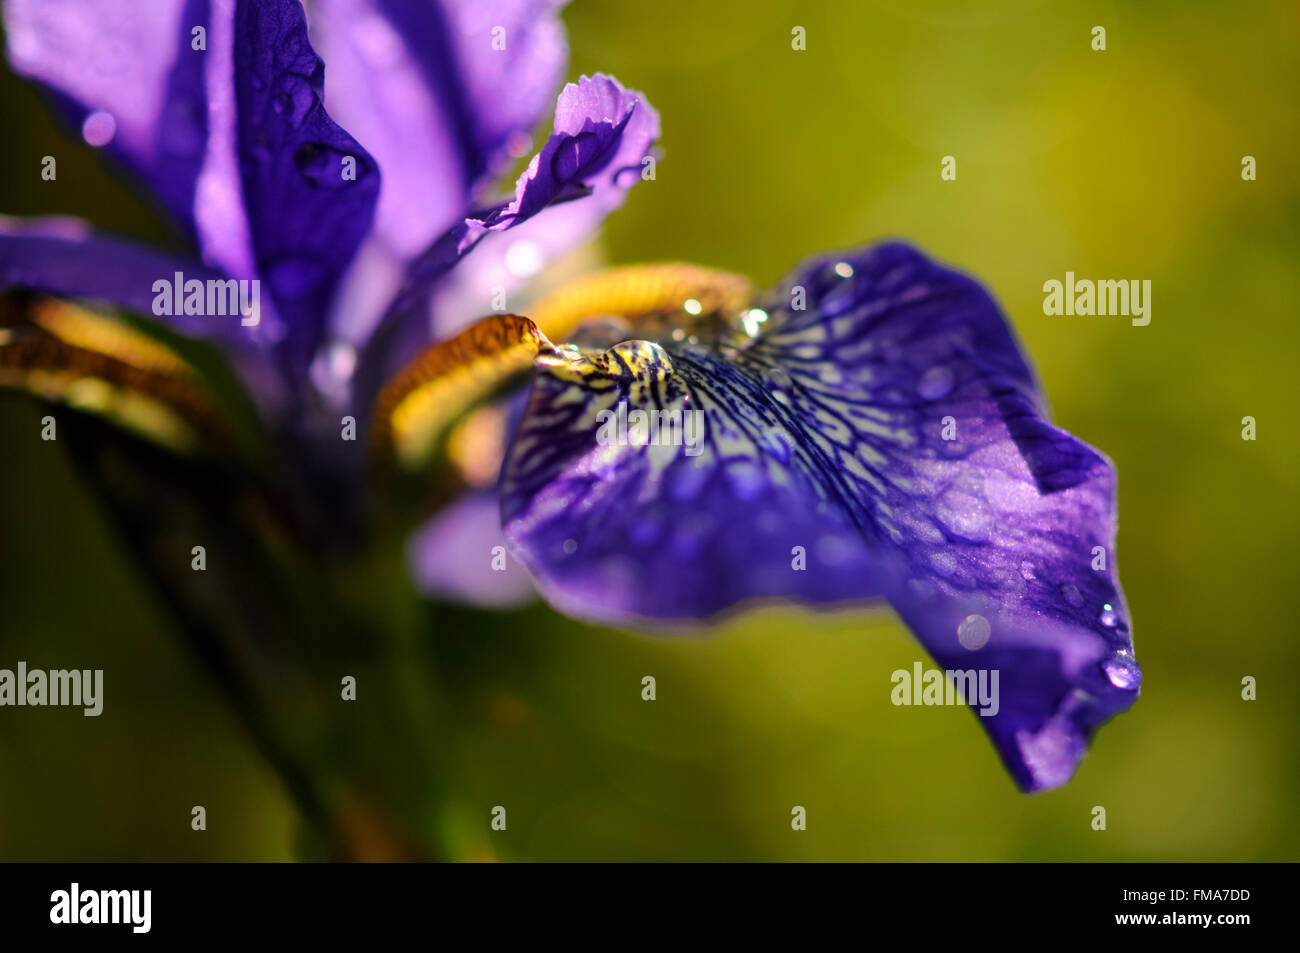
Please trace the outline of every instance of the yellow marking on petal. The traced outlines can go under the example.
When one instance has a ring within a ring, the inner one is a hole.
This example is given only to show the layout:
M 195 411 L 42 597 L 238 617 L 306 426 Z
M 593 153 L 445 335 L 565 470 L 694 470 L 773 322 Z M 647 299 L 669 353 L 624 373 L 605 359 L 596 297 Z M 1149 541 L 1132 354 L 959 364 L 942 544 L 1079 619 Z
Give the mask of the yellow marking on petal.
M 485 317 L 452 337 L 432 345 L 400 371 L 381 391 L 374 410 L 375 429 L 373 451 L 381 457 L 391 452 L 406 469 L 417 469 L 427 458 L 452 423 L 479 402 L 489 396 L 511 376 L 529 369 L 538 354 L 552 346 L 531 320 L 510 313 Z
M 7 326 L 0 329 L 0 385 L 101 415 L 172 450 L 183 453 L 228 446 L 232 434 L 191 366 L 164 344 L 116 320 L 70 303 L 47 298 L 28 302 L 11 302 L 4 315 Z
M 698 323 L 723 317 L 729 321 L 738 316 L 753 297 L 753 285 L 742 275 L 685 263 L 657 263 L 610 268 L 574 281 L 540 300 L 529 311 L 539 329 L 552 340 L 563 341 L 582 323 L 591 319 L 609 316 L 652 322 L 657 318 L 680 316 L 683 323 Z
M 37 331 L 10 328 L 0 342 L 0 386 L 20 390 L 48 400 L 62 402 L 75 409 L 95 413 L 175 451 L 187 454 L 199 448 L 200 436 L 224 442 L 229 433 L 207 397 L 183 363 L 175 373 L 134 366 L 114 356 L 81 347 Z
M 66 302 L 55 300 L 43 300 L 34 304 L 31 316 L 32 322 L 61 340 L 76 347 L 108 356 L 139 369 L 173 374 L 192 375 L 192 369 L 177 355 L 160 342 L 122 323 Z
M 558 379 L 582 384 L 589 389 L 600 389 L 615 380 L 662 381 L 673 374 L 671 359 L 661 346 L 651 341 L 629 340 L 617 344 L 605 351 L 589 351 L 563 346 L 537 358 L 535 366 Z

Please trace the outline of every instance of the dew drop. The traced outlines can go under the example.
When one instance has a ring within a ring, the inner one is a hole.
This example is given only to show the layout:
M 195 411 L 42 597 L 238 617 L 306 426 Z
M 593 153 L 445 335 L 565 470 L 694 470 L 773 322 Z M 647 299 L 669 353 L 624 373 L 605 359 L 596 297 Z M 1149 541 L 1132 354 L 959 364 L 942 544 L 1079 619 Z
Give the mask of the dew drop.
M 1075 607 L 1079 607 L 1083 605 L 1083 597 L 1078 588 L 1070 583 L 1061 587 L 1061 592 L 1066 602 L 1070 605 Z
M 576 552 L 578 545 L 576 540 L 569 538 L 563 542 L 562 547 L 565 554 L 571 555 Z
M 953 373 L 948 367 L 941 365 L 936 365 L 925 372 L 918 381 L 917 389 L 920 396 L 927 400 L 935 400 L 943 397 L 951 391 L 953 384 Z
M 1104 604 L 1100 619 L 1101 624 L 1108 628 L 1114 628 L 1118 621 L 1118 616 L 1111 604 Z
M 957 635 L 959 643 L 968 650 L 975 651 L 984 647 L 988 642 L 991 632 L 991 626 L 989 622 L 984 616 L 977 614 L 967 615 L 958 626 Z
M 94 147 L 101 147 L 106 145 L 113 139 L 116 132 L 116 123 L 114 117 L 105 110 L 96 110 L 88 115 L 83 123 L 81 132 L 85 142 Z
M 755 337 L 760 333 L 763 324 L 768 319 L 768 315 L 763 309 L 755 308 L 751 308 L 742 313 L 741 318 L 742 324 L 746 333 L 751 337 Z
M 771 366 L 764 369 L 761 375 L 761 382 L 774 400 L 783 405 L 790 406 L 791 402 L 789 395 L 785 392 L 793 386 L 793 382 L 789 374 L 782 368 L 778 366 Z
M 1135 663 L 1126 658 L 1118 657 L 1105 660 L 1102 664 L 1102 668 L 1113 686 L 1123 689 L 1133 689 L 1141 682 L 1141 675 L 1140 670 Z

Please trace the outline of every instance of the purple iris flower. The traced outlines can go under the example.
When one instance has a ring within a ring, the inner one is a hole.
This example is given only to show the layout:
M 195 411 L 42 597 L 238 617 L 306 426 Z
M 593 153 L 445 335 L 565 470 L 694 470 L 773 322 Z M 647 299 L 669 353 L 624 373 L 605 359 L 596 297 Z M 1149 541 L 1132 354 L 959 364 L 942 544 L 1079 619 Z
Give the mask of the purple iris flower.
M 448 429 L 467 412 L 495 413 L 502 446 L 484 451 L 490 475 L 422 528 L 412 545 L 414 577 L 426 592 L 456 592 L 487 604 L 526 598 L 533 588 L 564 613 L 600 622 L 662 626 L 697 622 L 773 598 L 824 607 L 888 600 L 944 669 L 997 671 L 1001 698 L 980 720 L 1023 790 L 1056 787 L 1070 778 L 1098 724 L 1135 701 L 1140 679 L 1115 563 L 1115 469 L 1103 455 L 1050 423 L 1039 387 L 1001 311 L 978 283 L 894 243 L 813 259 L 763 295 L 742 279 L 685 265 L 623 270 L 564 288 L 515 314 L 469 323 L 596 227 L 643 175 L 659 122 L 645 98 L 598 74 L 560 92 L 552 133 L 503 201 L 487 201 L 485 189 L 523 155 L 565 66 L 557 3 L 365 0 L 248 0 L 5 0 L 13 68 L 44 85 L 69 121 L 149 188 L 195 244 L 193 258 L 142 248 L 64 221 L 0 223 L 0 288 L 85 300 L 148 316 L 158 278 L 259 279 L 267 289 L 257 321 L 172 313 L 172 328 L 223 347 L 285 451 L 282 465 L 325 511 L 365 495 L 365 455 L 339 440 L 339 415 L 352 415 L 406 464 L 422 468 L 448 447 Z M 668 439 L 627 438 L 623 422 L 636 412 L 667 427 Z M 498 574 L 488 560 L 498 541 L 528 573 Z M 526 369 L 534 372 L 527 396 L 490 404 Z

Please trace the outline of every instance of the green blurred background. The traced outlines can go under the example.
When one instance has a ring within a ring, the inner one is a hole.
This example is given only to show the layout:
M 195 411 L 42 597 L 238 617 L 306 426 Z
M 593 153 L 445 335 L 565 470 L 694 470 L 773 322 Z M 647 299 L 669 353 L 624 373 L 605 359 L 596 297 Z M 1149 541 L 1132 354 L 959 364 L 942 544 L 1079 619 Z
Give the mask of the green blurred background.
M 828 615 L 772 610 L 737 618 L 706 638 L 654 638 L 574 624 L 541 607 L 501 616 L 430 610 L 424 652 L 440 696 L 430 731 L 442 786 L 426 809 L 459 859 L 1259 860 L 1300 858 L 1300 707 L 1297 703 L 1297 324 L 1300 188 L 1295 90 L 1300 89 L 1300 8 L 1294 2 L 996 3 L 977 0 L 809 3 L 575 3 L 567 12 L 573 76 L 601 69 L 646 92 L 663 117 L 663 161 L 606 228 L 603 253 L 612 262 L 676 258 L 743 271 L 766 284 L 811 252 L 898 235 L 982 278 L 1002 302 L 1037 365 L 1060 424 L 1110 454 L 1121 474 L 1119 559 L 1146 681 L 1136 707 L 1103 729 L 1073 783 L 1031 798 L 1017 793 L 975 720 L 965 709 L 892 707 L 889 674 L 925 656 L 888 610 Z M 0 710 L 0 859 L 292 859 L 300 855 L 299 813 L 126 555 L 57 444 L 35 442 L 41 412 L 26 398 L 0 395 L 0 666 L 105 668 L 107 708 L 97 720 L 65 708 Z M 0 74 L 6 145 L 0 152 L 0 212 L 73 214 L 145 240 L 171 240 L 140 200 L 54 125 L 32 89 Z M 1042 315 L 1042 282 L 1070 270 L 1082 277 L 1151 279 L 1152 323 Z M 507 805 L 510 829 L 491 834 L 487 812 Z M 208 831 L 190 831 L 190 805 L 207 806 Z M 44 154 L 59 157 L 57 182 L 38 179 Z M 957 157 L 958 180 L 940 181 L 941 156 Z M 1256 156 L 1259 181 L 1241 180 L 1241 156 Z M 808 808 L 808 831 L 790 830 L 794 804 Z M 1242 416 L 1258 418 L 1258 441 L 1240 439 Z M 658 701 L 641 701 L 640 679 L 657 677 Z M 1090 829 L 1093 805 L 1107 807 L 1108 831 Z M 1258 701 L 1240 699 L 1244 675 L 1258 678 Z M 1090 50 L 1092 26 L 1107 28 L 1108 50 Z M 791 51 L 792 26 L 807 28 L 807 51 Z

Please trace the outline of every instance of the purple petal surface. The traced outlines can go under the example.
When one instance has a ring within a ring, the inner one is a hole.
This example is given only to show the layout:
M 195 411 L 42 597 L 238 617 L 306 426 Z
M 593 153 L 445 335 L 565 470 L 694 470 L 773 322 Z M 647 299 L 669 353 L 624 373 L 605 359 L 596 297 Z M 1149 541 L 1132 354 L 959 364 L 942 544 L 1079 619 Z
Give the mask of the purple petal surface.
M 268 0 L 258 3 L 243 1 L 236 6 L 233 56 L 239 167 L 257 269 L 288 328 L 288 366 L 303 378 L 324 332 L 337 283 L 370 228 L 379 191 L 379 170 L 373 158 L 326 113 L 322 100 L 324 66 L 309 43 L 302 6 L 297 0 Z
M 625 189 L 640 178 L 641 158 L 648 154 L 659 131 L 658 116 L 638 92 L 624 89 L 615 79 L 600 74 L 566 86 L 557 103 L 554 132 L 517 181 L 513 199 L 467 217 L 446 233 L 412 266 L 411 280 L 417 287 L 439 278 L 490 232 L 501 232 L 519 225 L 562 198 L 595 202 L 602 207 L 616 207 L 622 200 Z
M 1061 785 L 1071 775 L 1096 725 L 1135 699 L 1141 674 L 1134 662 L 1127 610 L 1115 574 L 1115 488 L 1113 468 L 1101 454 L 1046 422 L 1033 377 L 999 309 L 979 285 L 901 245 L 885 245 L 810 262 L 721 335 L 624 341 L 607 350 L 561 350 L 544 359 L 503 473 L 502 513 L 507 538 L 547 599 L 570 614 L 608 622 L 698 620 L 754 600 L 788 598 L 816 605 L 849 603 L 884 595 L 945 669 L 998 669 L 1001 698 L 998 713 L 980 718 L 1016 781 L 1027 790 Z M 621 402 L 630 410 L 702 411 L 703 435 L 688 454 L 689 434 L 663 446 L 603 439 L 601 410 L 617 410 Z
M 197 261 L 94 232 L 88 224 L 74 219 L 16 219 L 0 217 L 0 292 L 23 290 L 120 309 L 163 323 L 186 337 L 209 341 L 223 349 L 264 409 L 272 412 L 283 399 L 280 380 L 266 360 L 263 345 L 275 324 L 275 316 L 264 309 L 259 326 L 243 326 L 239 315 L 154 315 L 155 281 L 173 282 L 178 272 L 187 280 L 220 280 L 226 277 Z
M 183 227 L 194 231 L 193 210 L 195 185 L 204 156 L 208 120 L 203 78 L 208 53 L 191 48 L 191 30 L 208 25 L 208 0 L 151 0 L 148 4 L 131 0 L 5 0 L 4 13 L 9 60 L 15 72 L 37 81 L 53 94 L 63 115 L 91 145 L 99 146 L 141 179 Z
M 420 592 L 429 597 L 492 609 L 508 608 L 532 602 L 536 595 L 529 575 L 515 559 L 507 556 L 500 522 L 498 497 L 494 489 L 470 493 L 448 505 L 418 529 L 408 542 L 408 562 L 412 578 Z
M 430 342 L 435 332 L 429 317 L 430 301 L 449 272 L 488 236 L 516 228 L 557 203 L 589 206 L 589 215 L 561 217 L 562 237 L 568 243 L 590 234 L 602 217 L 622 203 L 628 189 L 640 179 L 642 158 L 649 154 L 659 131 L 659 117 L 640 92 L 624 89 L 615 79 L 599 74 L 566 86 L 558 99 L 553 134 L 517 181 L 514 198 L 459 220 L 409 266 L 404 289 L 376 330 L 360 370 L 359 402 L 364 406 L 384 378 Z M 456 330 L 491 310 L 492 286 L 478 288 L 478 307 L 462 286 L 461 292 L 442 299 L 462 305 L 464 312 L 438 314 L 437 336 Z M 557 246 L 547 243 L 547 254 L 554 255 Z

